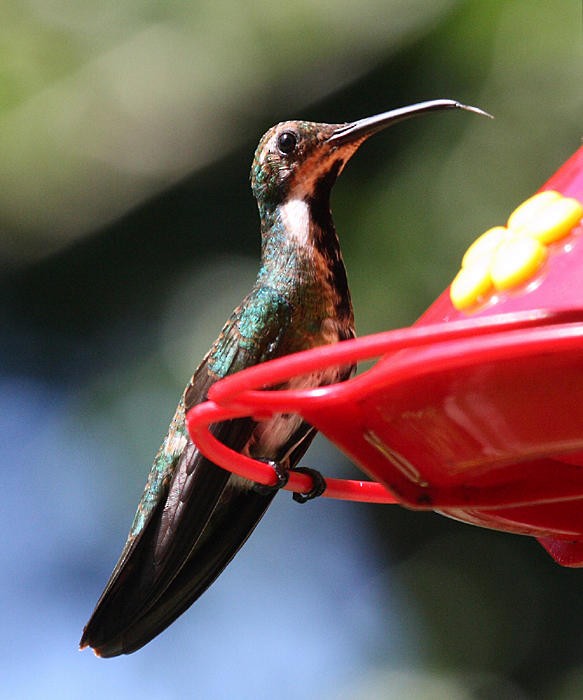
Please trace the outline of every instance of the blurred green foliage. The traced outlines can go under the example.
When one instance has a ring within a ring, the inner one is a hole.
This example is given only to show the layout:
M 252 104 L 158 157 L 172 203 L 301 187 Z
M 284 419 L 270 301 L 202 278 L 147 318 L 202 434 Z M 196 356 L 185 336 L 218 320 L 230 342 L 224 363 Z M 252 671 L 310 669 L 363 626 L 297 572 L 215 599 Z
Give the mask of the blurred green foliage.
M 259 248 L 257 215 L 248 185 L 248 168 L 260 133 L 279 120 L 297 117 L 338 123 L 429 98 L 452 97 L 494 113 L 494 123 L 463 112 L 435 115 L 398 126 L 365 144 L 334 190 L 333 209 L 349 273 L 360 335 L 411 323 L 452 279 L 465 246 L 486 228 L 504 222 L 509 212 L 539 187 L 580 143 L 583 102 L 581 4 L 576 0 L 549 3 L 539 0 L 406 0 L 238 2 L 3 0 L 0 10 L 0 253 L 5 372 L 49 378 L 75 390 L 70 416 L 71 429 L 106 435 L 127 448 L 127 473 L 121 476 L 105 463 L 98 478 L 122 481 L 129 494 L 118 499 L 132 503 L 179 391 L 232 308 L 253 281 Z M 410 667 L 436 683 L 395 676 L 381 648 L 375 652 L 378 677 L 366 676 L 351 692 L 350 698 L 379 698 L 379 688 L 393 681 L 399 693 L 385 697 L 580 697 L 583 673 L 581 620 L 583 574 L 559 569 L 528 540 L 473 530 L 439 518 L 395 509 L 370 508 L 375 537 L 393 576 L 407 585 L 409 606 L 418 612 L 424 641 Z

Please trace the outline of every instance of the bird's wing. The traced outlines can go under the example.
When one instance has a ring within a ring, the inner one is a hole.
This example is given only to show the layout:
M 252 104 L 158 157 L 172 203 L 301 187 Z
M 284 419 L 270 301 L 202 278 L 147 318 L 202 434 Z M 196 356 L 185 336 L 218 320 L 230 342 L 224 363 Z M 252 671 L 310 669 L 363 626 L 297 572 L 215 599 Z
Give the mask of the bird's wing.
M 192 443 L 185 428 L 184 417 L 190 408 L 206 398 L 209 388 L 217 379 L 213 354 L 224 363 L 228 354 L 227 371 L 255 364 L 276 355 L 281 338 L 281 323 L 275 324 L 273 334 L 265 332 L 254 346 L 242 341 L 239 325 L 231 319 L 211 351 L 196 372 L 179 405 L 167 437 L 155 460 L 126 545 L 90 620 L 84 630 L 80 645 L 93 647 L 99 656 L 113 656 L 134 651 L 149 641 L 166 627 L 204 592 L 222 571 L 248 537 L 272 500 L 274 494 L 260 495 L 239 479 L 206 459 Z M 250 419 L 238 419 L 214 425 L 210 428 L 217 438 L 236 451 L 242 450 L 251 437 L 257 424 Z M 306 425 L 294 435 L 295 444 L 294 461 L 304 452 L 315 432 Z

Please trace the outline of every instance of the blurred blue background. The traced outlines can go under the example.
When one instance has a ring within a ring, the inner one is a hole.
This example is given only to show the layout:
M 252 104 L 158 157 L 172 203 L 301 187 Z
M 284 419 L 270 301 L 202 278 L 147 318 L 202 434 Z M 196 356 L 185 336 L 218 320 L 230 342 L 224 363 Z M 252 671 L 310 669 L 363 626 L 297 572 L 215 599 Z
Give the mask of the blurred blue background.
M 532 540 L 473 528 L 400 508 L 319 501 L 302 508 L 280 495 L 235 562 L 202 599 L 161 636 L 132 656 L 103 661 L 76 649 L 79 636 L 120 552 L 150 465 L 184 385 L 231 310 L 254 281 L 259 253 L 258 218 L 247 180 L 252 154 L 260 135 L 276 121 L 295 117 L 339 123 L 424 99 L 449 96 L 486 109 L 496 116 L 494 123 L 462 112 L 435 115 L 401 125 L 366 143 L 335 187 L 333 207 L 352 287 L 359 335 L 410 324 L 448 284 L 468 243 L 535 191 L 580 144 L 583 101 L 581 2 L 529 0 L 392 0 L 276 2 L 118 0 L 4 0 L 0 8 L 0 414 L 2 477 L 0 596 L 0 677 L 5 698 L 361 698 L 579 698 L 583 696 L 583 573 L 558 568 Z M 328 474 L 351 475 L 352 467 L 321 438 L 304 461 Z

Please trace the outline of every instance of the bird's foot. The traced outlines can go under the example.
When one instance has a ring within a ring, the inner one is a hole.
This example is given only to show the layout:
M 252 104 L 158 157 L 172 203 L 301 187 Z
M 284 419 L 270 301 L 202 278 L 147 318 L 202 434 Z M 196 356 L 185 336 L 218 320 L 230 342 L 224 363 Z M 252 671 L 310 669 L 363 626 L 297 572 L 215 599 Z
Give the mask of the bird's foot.
M 293 492 L 293 500 L 298 503 L 302 504 L 320 496 L 325 492 L 327 486 L 325 479 L 320 472 L 314 469 L 306 467 L 295 467 L 292 471 L 310 476 L 312 480 L 312 488 L 307 492 L 303 493 Z
M 296 467 L 291 469 L 287 469 L 278 462 L 266 459 L 258 459 L 258 460 L 272 467 L 275 473 L 277 480 L 276 484 L 270 485 L 255 483 L 253 487 L 254 492 L 263 496 L 269 496 L 286 486 L 289 479 L 290 471 L 305 474 L 311 477 L 312 481 L 312 488 L 307 492 L 302 493 L 294 492 L 292 497 L 295 502 L 302 504 L 320 496 L 325 492 L 327 486 L 325 479 L 320 472 L 314 469 L 306 467 Z
M 258 494 L 264 496 L 271 495 L 284 487 L 287 483 L 289 479 L 289 471 L 278 462 L 267 459 L 258 459 L 258 461 L 262 462 L 273 468 L 277 481 L 275 485 L 270 485 L 255 483 L 252 489 Z

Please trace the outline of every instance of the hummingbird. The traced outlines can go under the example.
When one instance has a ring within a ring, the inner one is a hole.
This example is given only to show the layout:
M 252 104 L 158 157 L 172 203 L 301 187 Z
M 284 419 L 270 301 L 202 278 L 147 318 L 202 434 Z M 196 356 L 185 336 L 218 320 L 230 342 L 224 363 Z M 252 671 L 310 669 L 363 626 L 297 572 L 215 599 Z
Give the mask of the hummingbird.
M 97 656 L 110 657 L 134 652 L 161 633 L 213 583 L 248 538 L 292 470 L 308 471 L 314 484 L 308 493 L 293 495 L 301 503 L 322 494 L 326 484 L 319 472 L 296 467 L 315 436 L 315 429 L 294 414 L 279 415 L 263 420 L 240 418 L 213 425 L 213 434 L 233 450 L 273 465 L 277 482 L 273 487 L 257 484 L 224 470 L 207 459 L 190 439 L 184 417 L 192 407 L 206 400 L 210 386 L 227 375 L 274 358 L 355 337 L 353 308 L 345 268 L 330 209 L 330 196 L 333 185 L 351 157 L 368 137 L 407 118 L 433 111 L 455 109 L 487 114 L 453 100 L 439 99 L 404 107 L 352 122 L 335 124 L 295 121 L 280 122 L 265 133 L 256 149 L 251 171 L 251 187 L 258 204 L 261 232 L 261 265 L 253 288 L 231 315 L 184 390 L 166 436 L 156 456 L 123 551 L 84 631 L 79 648 L 92 647 Z M 292 380 L 284 388 L 316 387 L 347 380 L 355 372 L 355 366 L 342 366 Z

